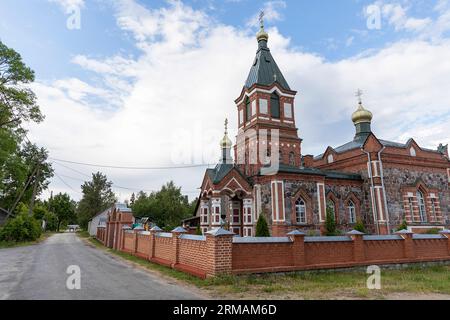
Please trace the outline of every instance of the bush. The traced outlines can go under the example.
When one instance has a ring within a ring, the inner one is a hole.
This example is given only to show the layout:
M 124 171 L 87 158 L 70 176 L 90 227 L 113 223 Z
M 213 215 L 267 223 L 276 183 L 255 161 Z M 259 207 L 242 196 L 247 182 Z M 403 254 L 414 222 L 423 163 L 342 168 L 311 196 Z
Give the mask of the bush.
M 48 212 L 44 215 L 44 219 L 46 222 L 46 228 L 44 228 L 48 231 L 56 231 L 58 227 L 58 220 L 57 216 L 53 213 L 52 212 Z
M 197 225 L 196 232 L 195 234 L 198 235 L 203 235 L 202 231 L 199 225 L 198 227 Z
M 267 222 L 264 216 L 264 214 L 260 214 L 257 222 L 256 229 L 256 237 L 270 237 L 270 234 Z
M 427 234 L 436 235 L 440 233 L 441 230 L 436 228 L 433 228 L 428 230 L 424 233 Z
M 409 229 L 408 228 L 406 220 L 403 220 L 402 224 L 398 226 L 400 227 L 397 228 L 397 231 L 405 230 Z
M 41 228 L 39 222 L 35 218 L 31 217 L 27 214 L 22 214 L 17 215 L 14 219 L 9 219 L 2 229 L 0 231 L 0 240 L 3 241 L 19 242 L 30 241 L 34 241 L 38 239 L 41 235 Z
M 361 232 L 366 234 L 367 232 L 367 231 L 364 224 L 362 220 L 358 220 L 354 228 L 354 230 Z

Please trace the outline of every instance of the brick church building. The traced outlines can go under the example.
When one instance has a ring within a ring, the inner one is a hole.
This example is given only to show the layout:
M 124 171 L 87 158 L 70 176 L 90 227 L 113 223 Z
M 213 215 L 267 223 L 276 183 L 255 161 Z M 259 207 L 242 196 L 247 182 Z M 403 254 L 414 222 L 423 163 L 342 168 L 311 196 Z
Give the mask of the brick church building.
M 422 232 L 428 229 L 443 229 L 450 226 L 450 164 L 447 146 L 439 146 L 437 150 L 422 148 L 411 138 L 405 144 L 383 140 L 371 131 L 372 113 L 365 109 L 361 100 L 351 118 L 356 129 L 353 140 L 338 147 L 329 147 L 320 156 L 302 155 L 302 140 L 298 135 L 295 117 L 295 103 L 296 91 L 292 90 L 277 65 L 268 47 L 268 35 L 262 26 L 257 35 L 258 49 L 248 77 L 239 97 L 235 101 L 237 109 L 239 127 L 236 144 L 234 148 L 225 128 L 225 135 L 221 142 L 222 159 L 215 168 L 206 171 L 202 184 L 196 215 L 203 232 L 225 225 L 237 235 L 254 237 L 256 222 L 260 214 L 265 215 L 273 236 L 283 236 L 294 229 L 319 233 L 324 231 L 327 211 L 334 214 L 338 229 L 345 231 L 351 230 L 358 221 L 362 221 L 369 232 L 375 234 L 390 234 L 405 220 L 411 231 Z M 233 148 L 234 160 L 230 157 Z

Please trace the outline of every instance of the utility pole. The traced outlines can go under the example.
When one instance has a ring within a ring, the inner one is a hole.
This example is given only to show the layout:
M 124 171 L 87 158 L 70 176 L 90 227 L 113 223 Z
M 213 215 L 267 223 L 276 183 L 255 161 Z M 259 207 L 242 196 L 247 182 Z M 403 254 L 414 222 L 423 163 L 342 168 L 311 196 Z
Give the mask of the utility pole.
M 21 192 L 17 198 L 13 205 L 8 212 L 8 214 L 6 218 L 6 220 L 9 218 L 15 209 L 20 200 L 23 196 L 26 190 L 31 182 L 37 171 L 38 167 L 36 167 L 30 176 Z
M 29 210 L 29 216 L 32 216 L 35 202 L 36 194 L 37 196 L 37 191 L 39 183 L 40 173 L 40 162 L 38 162 L 37 165 L 37 167 L 35 179 L 32 196 L 30 203 Z

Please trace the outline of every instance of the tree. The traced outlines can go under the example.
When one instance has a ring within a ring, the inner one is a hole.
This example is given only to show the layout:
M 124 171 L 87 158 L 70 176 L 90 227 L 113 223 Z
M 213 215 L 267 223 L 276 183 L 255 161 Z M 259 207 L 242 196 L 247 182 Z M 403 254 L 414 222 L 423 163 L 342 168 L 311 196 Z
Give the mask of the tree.
M 41 234 L 41 227 L 39 221 L 34 218 L 28 214 L 28 207 L 23 203 L 19 203 L 16 208 L 15 212 L 16 214 L 14 218 L 8 220 L 4 226 L 0 230 L 0 241 L 12 241 L 16 242 L 31 241 L 37 240 Z
M 29 204 L 34 190 L 37 197 L 47 186 L 49 178 L 53 175 L 50 163 L 46 163 L 47 157 L 47 152 L 28 142 L 23 144 L 26 133 L 21 124 L 32 121 L 38 123 L 44 118 L 36 102 L 36 96 L 29 88 L 29 84 L 34 81 L 34 72 L 24 64 L 20 55 L 0 41 L 0 207 L 13 213 L 16 205 L 21 201 Z
M 332 208 L 328 207 L 327 206 L 326 215 L 326 220 L 325 224 L 326 230 L 326 235 L 329 236 L 333 236 L 337 234 L 336 222 Z
M 33 71 L 23 63 L 22 59 L 19 53 L 8 47 L 0 41 L 0 128 L 9 127 L 17 127 L 24 121 L 42 122 L 43 116 L 40 111 L 39 107 L 36 103 L 36 95 L 29 89 L 27 85 L 33 82 L 35 78 Z
M 364 233 L 367 233 L 365 226 L 363 221 L 359 219 L 356 224 L 354 228 L 354 230 Z
M 72 200 L 68 194 L 64 193 L 65 194 L 59 193 L 50 200 L 49 199 L 49 204 L 51 211 L 56 215 L 57 221 L 56 231 L 60 231 L 60 226 L 64 223 L 72 223 L 76 221 L 76 216 L 75 212 L 76 206 L 76 202 Z
M 134 204 L 136 199 L 135 194 L 134 192 L 133 192 L 130 199 L 130 206 L 132 207 Z
M 198 235 L 203 235 L 203 233 L 199 225 L 196 227 L 196 231 L 195 234 Z
M 133 213 L 136 217 L 149 217 L 152 222 L 162 228 L 173 228 L 180 225 L 182 219 L 192 216 L 195 205 L 194 202 L 189 203 L 188 198 L 181 193 L 181 188 L 177 186 L 171 181 L 162 186 L 161 190 L 157 192 L 153 192 L 148 195 L 144 192 L 140 191 L 132 207 Z
M 86 229 L 89 221 L 95 215 L 111 206 L 117 201 L 115 195 L 112 190 L 112 182 L 107 179 L 106 175 L 99 172 L 92 175 L 92 181 L 85 182 L 81 187 L 83 195 L 81 200 L 79 201 L 77 210 L 78 220 L 81 227 Z
M 267 222 L 265 217 L 264 214 L 260 214 L 257 222 L 256 229 L 256 237 L 270 237 L 270 234 Z

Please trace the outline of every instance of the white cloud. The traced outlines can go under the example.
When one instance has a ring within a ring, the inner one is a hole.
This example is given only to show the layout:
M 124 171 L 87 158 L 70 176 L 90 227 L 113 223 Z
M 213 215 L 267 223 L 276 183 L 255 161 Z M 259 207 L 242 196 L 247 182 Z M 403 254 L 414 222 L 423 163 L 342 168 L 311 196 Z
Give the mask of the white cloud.
M 67 12 L 74 9 L 75 8 L 79 9 L 84 8 L 85 4 L 85 1 L 83 0 L 48 0 L 49 2 L 58 4 L 65 12 Z
M 166 8 L 148 9 L 130 0 L 124 0 L 116 5 L 118 25 L 132 35 L 141 51 L 139 58 L 117 56 L 101 59 L 77 56 L 72 61 L 95 74 L 93 85 L 75 79 L 63 79 L 48 83 L 37 83 L 34 88 L 46 118 L 45 122 L 32 128 L 33 139 L 50 149 L 52 157 L 84 162 L 131 166 L 156 166 L 188 163 L 215 163 L 220 155 L 218 143 L 223 134 L 223 119 L 229 118 L 233 137 L 237 126 L 237 112 L 233 101 L 239 94 L 252 62 L 257 46 L 253 33 L 212 21 L 204 12 L 195 10 L 179 2 L 173 2 Z M 320 154 L 328 145 L 337 146 L 352 139 L 354 131 L 350 116 L 357 106 L 353 93 L 359 87 L 365 91 L 364 102 L 374 114 L 373 129 L 380 138 L 404 141 L 413 136 L 422 146 L 436 148 L 439 142 L 450 143 L 450 125 L 448 79 L 450 75 L 450 42 L 446 39 L 436 42 L 417 40 L 401 41 L 378 51 L 331 63 L 316 55 L 293 49 L 289 39 L 280 34 L 276 28 L 271 28 L 269 47 L 292 88 L 299 91 L 296 102 L 296 119 L 303 142 L 303 153 Z M 153 171 L 102 170 L 117 184 L 134 188 L 156 189 L 171 178 L 193 197 L 203 178 L 204 167 L 189 170 Z M 118 103 L 118 108 L 100 109 L 91 103 L 94 98 Z M 72 165 L 76 169 L 89 174 L 91 169 Z M 128 196 L 130 192 L 121 190 L 120 197 Z M 54 165 L 60 173 L 67 169 Z M 67 181 L 77 187 L 79 182 Z M 56 179 L 54 187 L 61 188 Z M 75 198 L 80 196 L 68 190 Z M 68 170 L 67 175 L 75 175 Z

